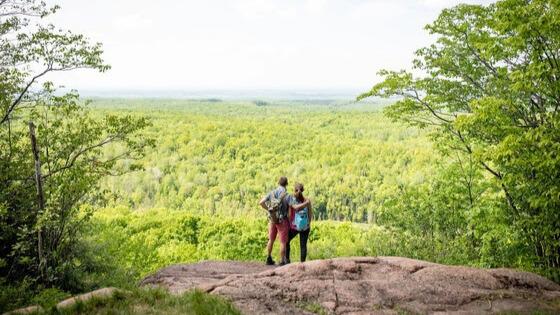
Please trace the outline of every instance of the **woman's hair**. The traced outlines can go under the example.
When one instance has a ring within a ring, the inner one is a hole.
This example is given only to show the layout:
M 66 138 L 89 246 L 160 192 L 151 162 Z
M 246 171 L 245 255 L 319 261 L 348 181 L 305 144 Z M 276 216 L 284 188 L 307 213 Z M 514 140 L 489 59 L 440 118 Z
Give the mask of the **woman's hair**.
M 304 185 L 301 183 L 296 183 L 294 187 L 297 190 L 301 192 L 305 191 L 304 190 Z

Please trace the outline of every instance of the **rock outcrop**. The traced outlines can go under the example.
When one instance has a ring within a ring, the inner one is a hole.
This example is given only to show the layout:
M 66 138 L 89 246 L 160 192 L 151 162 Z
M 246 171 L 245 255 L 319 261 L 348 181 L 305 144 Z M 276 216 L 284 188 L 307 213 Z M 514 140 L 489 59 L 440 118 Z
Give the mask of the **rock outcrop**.
M 2 314 L 5 315 L 12 315 L 31 314 L 37 314 L 43 312 L 44 312 L 44 310 L 41 306 L 37 305 L 32 305 L 34 306 L 30 306 L 23 308 L 18 309 L 8 312 Z
M 401 314 L 405 313 L 436 314 L 491 314 L 509 312 L 524 314 L 539 311 L 546 313 L 560 313 L 560 286 L 535 274 L 507 269 L 480 269 L 467 267 L 442 265 L 411 259 L 395 257 L 358 257 L 311 261 L 303 263 L 295 263 L 281 267 L 269 267 L 256 263 L 207 261 L 195 264 L 176 265 L 165 268 L 143 280 L 141 286 L 161 286 L 176 294 L 195 288 L 225 297 L 231 301 L 245 314 L 311 314 L 315 313 L 338 314 Z
M 68 309 L 72 308 L 77 304 L 81 302 L 87 302 L 92 299 L 101 300 L 107 300 L 113 297 L 117 292 L 124 293 L 128 293 L 128 291 L 123 290 L 116 288 L 110 287 L 106 287 L 108 288 L 103 288 L 93 291 L 68 298 L 56 304 L 56 309 L 60 312 L 65 313 L 69 313 Z M 35 314 L 52 313 L 52 311 L 46 312 L 41 306 L 35 305 L 27 307 L 18 309 L 13 311 L 2 314 L 4 315 L 27 314 Z
M 106 287 L 108 288 L 103 288 L 90 292 L 71 297 L 60 302 L 55 307 L 60 311 L 72 307 L 80 302 L 86 302 L 92 299 L 96 299 L 101 300 L 108 299 L 114 296 L 115 293 L 120 292 L 126 292 L 116 288 L 110 287 Z

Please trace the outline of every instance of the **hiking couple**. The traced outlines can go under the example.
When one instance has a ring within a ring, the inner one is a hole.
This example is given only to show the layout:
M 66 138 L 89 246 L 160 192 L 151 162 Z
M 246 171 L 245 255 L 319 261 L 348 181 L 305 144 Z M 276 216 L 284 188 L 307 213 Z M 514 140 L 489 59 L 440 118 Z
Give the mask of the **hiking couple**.
M 307 250 L 307 242 L 310 230 L 310 223 L 313 218 L 310 200 L 303 196 L 304 186 L 300 183 L 295 183 L 293 196 L 287 193 L 288 178 L 282 176 L 278 182 L 278 187 L 262 198 L 259 204 L 263 208 L 268 211 L 269 222 L 267 252 L 268 254 L 266 261 L 266 265 L 274 265 L 275 263 L 271 256 L 273 245 L 278 234 L 280 241 L 280 251 L 281 261 L 279 265 L 284 265 L 290 263 L 290 241 L 299 234 L 300 238 L 300 259 L 302 263 L 306 260 Z

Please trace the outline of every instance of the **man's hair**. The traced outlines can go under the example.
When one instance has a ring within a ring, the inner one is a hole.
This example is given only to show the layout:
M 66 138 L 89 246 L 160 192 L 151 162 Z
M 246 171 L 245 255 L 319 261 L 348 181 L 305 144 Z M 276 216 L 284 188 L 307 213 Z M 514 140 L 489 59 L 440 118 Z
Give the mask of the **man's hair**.
M 279 185 L 285 187 L 288 185 L 288 181 L 287 177 L 284 176 L 280 177 L 280 178 L 278 182 Z
M 304 185 L 301 183 L 296 183 L 294 187 L 297 190 L 301 192 L 305 191 L 304 190 Z

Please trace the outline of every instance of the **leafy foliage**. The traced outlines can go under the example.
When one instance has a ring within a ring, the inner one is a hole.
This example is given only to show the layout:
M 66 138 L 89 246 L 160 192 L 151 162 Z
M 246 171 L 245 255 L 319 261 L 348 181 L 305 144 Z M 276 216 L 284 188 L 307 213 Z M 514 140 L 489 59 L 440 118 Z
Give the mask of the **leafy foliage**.
M 461 154 L 463 159 L 473 159 L 491 178 L 487 179 L 500 187 L 507 205 L 500 217 L 510 224 L 527 245 L 524 250 L 536 268 L 560 268 L 560 166 L 558 156 L 560 145 L 560 66 L 560 4 L 556 1 L 537 1 L 505 0 L 487 6 L 473 5 L 460 5 L 443 11 L 437 19 L 425 28 L 438 38 L 435 43 L 416 52 L 414 67 L 425 74 L 418 79 L 406 71 L 380 71 L 385 80 L 375 85 L 370 92 L 363 94 L 360 98 L 372 96 L 400 96 L 400 100 L 386 110 L 388 116 L 415 126 L 433 128 L 437 145 L 445 154 Z
M 109 69 L 101 57 L 102 52 L 100 44 L 90 44 L 84 36 L 58 30 L 52 25 L 42 25 L 42 18 L 55 12 L 58 7 L 49 7 L 42 1 L 0 0 L 0 228 L 0 279 L 9 283 L 21 282 L 48 286 L 56 285 L 73 290 L 80 281 L 71 275 L 78 268 L 76 259 L 80 254 L 77 241 L 80 227 L 91 216 L 90 209 L 81 206 L 94 203 L 98 196 L 94 193 L 101 178 L 108 174 L 138 168 L 134 165 L 116 168 L 116 162 L 123 159 L 132 160 L 141 157 L 144 147 L 151 144 L 151 140 L 138 138 L 137 134 L 150 124 L 146 118 L 141 117 L 106 115 L 102 117 L 93 116 L 75 92 L 64 94 L 56 93 L 53 83 L 43 81 L 48 73 L 84 68 L 102 71 Z M 121 150 L 109 155 L 102 154 L 102 148 L 111 143 L 121 143 Z M 37 145 L 37 155 L 33 146 L 34 141 Z
M 141 211 L 133 211 L 124 207 L 100 209 L 94 216 L 88 241 L 93 244 L 100 244 L 100 249 L 114 265 L 124 266 L 134 272 L 133 277 L 137 279 L 168 265 L 181 262 L 195 262 L 203 260 L 229 260 L 264 261 L 267 238 L 267 221 L 264 215 L 257 218 L 231 218 L 216 216 L 194 215 L 184 211 L 172 211 L 165 209 L 156 209 Z M 311 259 L 330 258 L 342 256 L 369 255 L 396 253 L 405 253 L 408 249 L 404 246 L 398 246 L 398 236 L 392 231 L 376 226 L 358 225 L 333 221 L 320 221 L 314 223 L 310 240 L 309 255 Z M 299 251 L 298 244 L 293 243 L 294 250 Z M 118 283 L 108 283 L 115 286 Z

